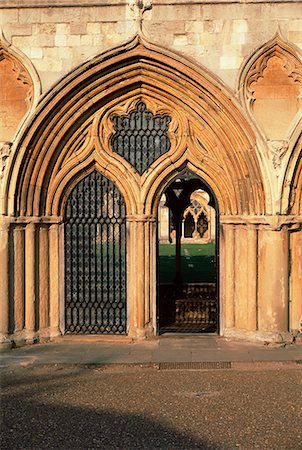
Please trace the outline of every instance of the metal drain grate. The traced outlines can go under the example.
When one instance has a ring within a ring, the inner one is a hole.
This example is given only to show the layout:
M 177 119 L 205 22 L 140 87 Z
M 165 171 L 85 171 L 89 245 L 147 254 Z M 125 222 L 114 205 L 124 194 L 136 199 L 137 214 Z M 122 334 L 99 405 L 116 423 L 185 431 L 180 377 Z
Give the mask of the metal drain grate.
M 164 363 L 159 363 L 159 369 L 162 370 L 188 369 L 194 370 L 209 369 L 229 369 L 233 368 L 231 362 L 170 362 L 162 362 Z

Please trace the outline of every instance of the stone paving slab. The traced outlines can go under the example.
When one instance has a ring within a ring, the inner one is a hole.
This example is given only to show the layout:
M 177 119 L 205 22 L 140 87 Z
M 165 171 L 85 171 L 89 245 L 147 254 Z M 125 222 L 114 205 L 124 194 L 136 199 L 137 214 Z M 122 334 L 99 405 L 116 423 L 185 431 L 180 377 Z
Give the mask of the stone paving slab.
M 217 337 L 199 337 L 185 338 L 173 337 L 169 338 L 161 338 L 148 341 L 142 341 L 108 342 L 104 341 L 90 342 L 77 340 L 76 342 L 62 340 L 58 342 L 43 344 L 38 344 L 10 350 L 0 355 L 0 367 L 17 364 L 96 364 L 142 364 L 199 362 L 252 362 L 265 361 L 269 362 L 276 361 L 302 361 L 302 345 L 293 344 L 286 346 L 267 346 L 239 341 L 235 341 Z

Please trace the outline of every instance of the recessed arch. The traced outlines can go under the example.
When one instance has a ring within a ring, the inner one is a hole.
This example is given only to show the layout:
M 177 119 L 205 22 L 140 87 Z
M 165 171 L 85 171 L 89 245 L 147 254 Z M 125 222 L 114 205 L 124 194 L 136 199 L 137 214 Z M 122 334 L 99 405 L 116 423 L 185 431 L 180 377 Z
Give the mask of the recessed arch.
M 291 156 L 287 166 L 283 184 L 282 195 L 282 212 L 285 214 L 302 215 L 302 136 L 301 132 L 292 148 Z
M 248 113 L 254 121 L 265 138 L 272 141 L 277 140 L 277 141 L 289 139 L 301 117 L 301 106 L 300 102 L 302 86 L 302 71 L 301 56 L 298 48 L 286 41 L 278 30 L 274 37 L 259 48 L 248 58 L 243 65 L 239 76 L 238 89 L 239 96 Z
M 0 68 L 1 84 L 5 85 L 6 93 L 1 100 L 1 108 L 3 116 L 4 125 L 1 129 L 1 136 L 3 141 L 12 142 L 16 136 L 22 132 L 24 125 L 34 110 L 38 102 L 39 97 L 41 93 L 41 84 L 37 73 L 29 58 L 18 49 L 6 40 L 0 29 Z
M 179 167 L 186 161 L 194 167 L 198 165 L 200 175 L 208 181 L 215 191 L 223 214 L 264 214 L 270 207 L 270 189 L 264 176 L 254 134 L 231 93 L 225 90 L 215 78 L 205 70 L 196 67 L 182 57 L 147 42 L 137 35 L 131 41 L 88 62 L 63 79 L 40 103 L 34 119 L 20 138 L 6 173 L 1 211 L 6 214 L 39 216 L 47 214 L 60 215 L 60 201 L 52 201 L 56 196 L 57 184 L 62 168 L 58 164 L 63 155 L 72 154 L 76 157 L 81 154 L 85 158 L 78 163 L 80 172 L 96 161 L 102 169 L 111 173 L 114 180 L 128 180 L 125 190 L 131 185 L 135 200 L 141 209 L 140 213 L 146 212 L 152 203 L 150 191 L 151 187 L 161 182 L 171 170 L 169 166 Z M 113 156 L 108 142 L 102 142 L 97 150 L 92 144 L 98 139 L 94 122 L 114 111 L 114 107 L 135 97 L 149 97 L 153 103 L 160 102 L 181 116 L 183 124 L 181 139 L 177 152 L 171 153 L 155 162 L 141 177 L 126 164 Z M 87 131 L 87 140 L 81 140 L 83 130 Z M 77 164 L 71 169 L 76 171 Z M 67 176 L 65 182 L 70 183 Z

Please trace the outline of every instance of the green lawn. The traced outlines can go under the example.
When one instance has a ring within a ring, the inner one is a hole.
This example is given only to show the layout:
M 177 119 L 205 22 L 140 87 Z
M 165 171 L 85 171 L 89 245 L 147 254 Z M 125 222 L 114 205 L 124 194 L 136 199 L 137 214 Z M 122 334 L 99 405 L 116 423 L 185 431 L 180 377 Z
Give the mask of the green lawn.
M 215 251 L 215 243 L 210 243 L 208 244 L 181 244 L 182 266 L 182 274 L 183 282 L 216 282 Z M 175 244 L 159 244 L 159 273 L 160 283 L 173 283 L 175 271 Z

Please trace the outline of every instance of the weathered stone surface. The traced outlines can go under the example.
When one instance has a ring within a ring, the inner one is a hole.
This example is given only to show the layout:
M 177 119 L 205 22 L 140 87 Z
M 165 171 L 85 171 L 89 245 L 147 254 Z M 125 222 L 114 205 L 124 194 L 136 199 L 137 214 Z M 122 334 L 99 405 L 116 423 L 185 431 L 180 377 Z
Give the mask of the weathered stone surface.
M 154 0 L 152 9 L 117 0 L 111 2 L 80 0 L 47 0 L 5 1 L 0 4 L 0 24 L 9 43 L 0 52 L 1 97 L 0 102 L 0 140 L 9 144 L 8 156 L 2 152 L 0 182 L 0 214 L 12 224 L 3 226 L 1 246 L 4 264 L 1 268 L 2 298 L 4 314 L 1 324 L 2 340 L 7 340 L 10 333 L 17 333 L 20 342 L 57 335 L 64 316 L 64 233 L 59 225 L 63 221 L 65 200 L 71 186 L 93 167 L 118 185 L 126 199 L 129 237 L 129 262 L 127 288 L 129 292 L 129 334 L 138 338 L 156 333 L 156 205 L 166 184 L 187 166 L 211 187 L 219 205 L 220 235 L 220 333 L 248 338 L 277 340 L 301 326 L 301 248 L 302 198 L 301 123 L 301 58 L 296 46 L 302 46 L 301 1 L 286 3 L 268 0 L 235 3 L 231 1 L 192 3 L 180 0 Z M 137 101 L 143 99 L 153 113 L 160 110 L 172 117 L 170 128 L 171 149 L 155 161 L 141 177 L 118 155 L 113 155 L 108 141 L 112 133 L 110 114 L 125 114 Z M 40 103 L 39 109 L 29 110 L 34 90 L 33 73 L 29 68 L 31 61 L 43 86 L 43 94 L 50 92 Z M 9 290 L 15 282 L 19 284 L 13 293 Z M 14 258 L 10 257 L 9 248 L 14 250 Z M 7 313 L 16 310 L 14 319 Z

